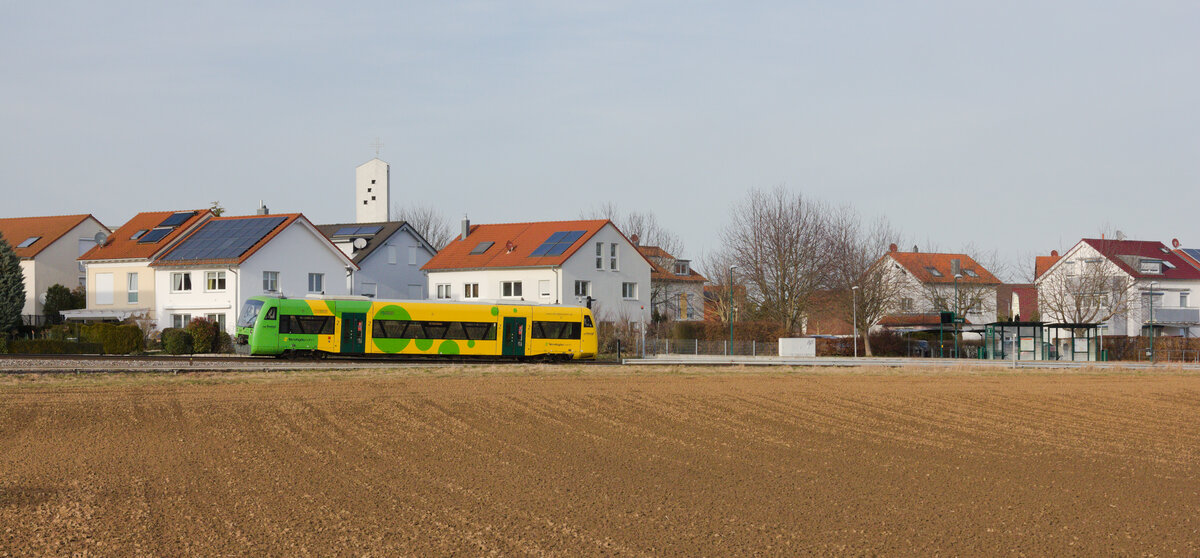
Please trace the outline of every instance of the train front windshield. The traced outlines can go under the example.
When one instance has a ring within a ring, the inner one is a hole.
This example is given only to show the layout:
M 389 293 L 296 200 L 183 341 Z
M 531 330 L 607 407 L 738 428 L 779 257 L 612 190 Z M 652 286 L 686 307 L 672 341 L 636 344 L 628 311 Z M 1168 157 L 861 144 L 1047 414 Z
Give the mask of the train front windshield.
M 237 327 L 253 327 L 263 305 L 263 301 L 250 299 L 246 301 L 241 310 L 237 324 Z

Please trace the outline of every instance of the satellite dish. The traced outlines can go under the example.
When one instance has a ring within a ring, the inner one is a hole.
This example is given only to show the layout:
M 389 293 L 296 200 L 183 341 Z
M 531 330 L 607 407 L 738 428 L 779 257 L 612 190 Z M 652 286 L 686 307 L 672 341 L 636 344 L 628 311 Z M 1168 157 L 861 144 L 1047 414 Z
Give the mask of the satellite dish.
M 1181 244 L 1179 240 L 1176 238 L 1172 240 L 1172 246 L 1177 249 L 1180 248 Z
M 103 244 L 107 237 L 105 233 L 99 230 L 94 236 L 94 240 L 96 244 Z
M 351 242 L 355 249 L 364 249 L 367 245 L 367 240 L 363 238 L 356 238 Z
M 1125 235 L 1122 231 L 1118 230 L 1116 231 L 1115 232 L 1115 237 L 1118 241 L 1122 241 L 1126 239 Z

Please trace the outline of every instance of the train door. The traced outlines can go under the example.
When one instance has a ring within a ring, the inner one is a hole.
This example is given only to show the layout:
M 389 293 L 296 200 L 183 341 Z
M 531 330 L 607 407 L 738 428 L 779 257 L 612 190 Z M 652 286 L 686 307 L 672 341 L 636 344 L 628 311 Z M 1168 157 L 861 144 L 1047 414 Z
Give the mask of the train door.
M 503 321 L 503 332 L 502 355 L 507 356 L 525 356 L 525 334 L 526 318 L 522 317 L 505 317 Z
M 365 350 L 365 329 L 366 313 L 342 313 L 342 323 L 340 352 L 344 354 L 362 354 Z

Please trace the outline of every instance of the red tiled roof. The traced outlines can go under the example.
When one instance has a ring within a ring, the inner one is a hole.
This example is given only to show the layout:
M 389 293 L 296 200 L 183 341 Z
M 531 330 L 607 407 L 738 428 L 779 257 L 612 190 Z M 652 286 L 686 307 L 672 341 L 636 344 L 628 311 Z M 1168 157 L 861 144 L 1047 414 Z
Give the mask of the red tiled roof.
M 105 243 L 94 247 L 78 259 L 92 261 L 101 260 L 148 259 L 177 239 L 196 223 L 212 213 L 207 210 L 195 210 L 195 214 L 160 240 L 153 243 L 141 243 L 131 237 L 139 231 L 150 231 L 165 220 L 176 213 L 183 213 L 188 210 L 176 211 L 142 212 L 136 215 L 110 235 Z
M 1048 256 L 1036 256 L 1035 261 L 1035 279 L 1039 277 L 1044 273 L 1061 258 L 1055 250 Z
M 1007 314 L 1011 309 L 1011 300 L 1013 293 L 1019 297 L 1019 305 L 1018 312 L 1022 320 L 1028 320 L 1038 312 L 1037 289 L 1033 284 L 1003 284 L 997 288 L 997 296 L 998 316 Z
M 705 282 L 708 280 L 688 265 L 688 275 L 678 275 L 672 270 L 668 270 L 657 262 L 660 260 L 674 261 L 677 259 L 661 248 L 656 246 L 637 246 L 637 250 L 651 263 L 651 281 L 684 281 Z
M 295 213 L 291 214 L 278 214 L 223 217 L 217 217 L 207 220 L 204 224 L 190 232 L 178 243 L 150 265 L 157 266 L 229 265 L 241 264 L 281 232 L 299 219 L 305 219 L 302 214 Z M 277 218 L 280 217 L 286 218 L 283 222 L 276 226 L 237 258 L 201 260 L 184 260 L 166 261 L 162 259 L 184 243 L 187 239 L 210 224 L 216 222 L 246 219 Z M 316 235 L 330 244 L 331 249 L 341 254 L 345 255 L 317 230 Z
M 919 281 L 923 283 L 954 283 L 954 277 L 951 271 L 951 261 L 955 259 L 960 260 L 960 267 L 964 274 L 958 283 L 969 284 L 998 284 L 1002 282 L 990 272 L 966 254 L 905 252 L 893 251 L 887 254 L 901 265 Z M 940 277 L 935 276 L 928 268 L 933 268 L 940 272 Z M 972 277 L 965 271 L 974 271 L 978 277 Z
M 580 220 L 576 221 L 560 221 L 475 225 L 471 226 L 465 241 L 459 236 L 440 251 L 423 266 L 422 270 L 540 267 L 561 265 L 590 240 L 599 231 L 612 222 L 607 220 Z M 558 256 L 530 256 L 540 246 L 555 232 L 584 230 L 583 235 Z M 485 242 L 493 242 L 492 246 L 481 254 L 470 254 L 476 247 Z
M 1180 258 L 1196 267 L 1200 270 L 1200 259 L 1194 256 L 1198 251 L 1194 249 L 1176 249 L 1174 251 Z
M 1184 260 L 1175 252 L 1171 251 L 1162 242 L 1103 239 L 1082 239 L 1081 242 L 1086 243 L 1136 279 L 1182 279 L 1189 280 L 1200 279 L 1200 270 Z M 1142 274 L 1123 257 L 1160 260 L 1171 264 L 1165 267 L 1162 274 Z
M 13 249 L 19 259 L 32 259 L 45 248 L 52 244 L 84 221 L 89 218 L 95 219 L 91 214 L 14 218 L 8 218 L 0 219 L 0 233 Z M 35 242 L 26 248 L 18 248 L 24 241 L 33 237 L 41 237 Z

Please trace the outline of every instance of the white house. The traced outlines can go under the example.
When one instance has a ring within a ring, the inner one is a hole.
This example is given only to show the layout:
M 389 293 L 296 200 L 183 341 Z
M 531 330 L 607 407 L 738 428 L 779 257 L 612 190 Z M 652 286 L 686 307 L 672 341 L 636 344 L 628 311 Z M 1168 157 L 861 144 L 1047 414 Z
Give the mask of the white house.
M 1156 335 L 1181 336 L 1200 336 L 1200 304 L 1196 301 L 1200 288 L 1200 270 L 1160 242 L 1102 238 L 1081 240 L 1059 258 L 1035 280 L 1042 320 L 1058 322 L 1102 322 L 1105 335 L 1146 335 L 1152 324 Z
M 609 220 L 591 220 L 472 225 L 464 219 L 462 233 L 422 267 L 428 274 L 429 298 L 456 300 L 522 300 L 548 304 L 591 304 L 598 320 L 616 322 L 644 322 L 650 319 L 650 282 L 651 264 Z
M 234 334 L 237 313 L 247 298 L 263 294 L 300 297 L 310 294 L 349 295 L 346 278 L 357 269 L 353 262 L 300 213 L 211 218 L 193 230 L 151 264 L 155 271 L 156 313 L 159 328 L 183 327 L 194 317 L 204 317 L 217 322 L 227 332 Z
M 638 245 L 637 249 L 643 254 L 652 265 L 651 276 L 651 297 L 652 309 L 659 319 L 677 321 L 703 321 L 705 314 L 704 283 L 708 280 L 692 268 L 690 260 L 680 259 L 667 252 L 660 247 Z
M 171 247 L 187 233 L 214 215 L 208 210 L 144 212 L 138 214 L 116 230 L 103 241 L 78 258 L 86 269 L 87 285 L 86 309 L 62 312 L 68 320 L 123 320 L 134 316 L 153 324 L 156 298 L 154 271 L 150 266 L 151 262 Z
M 45 296 L 49 287 L 58 284 L 71 289 L 85 285 L 86 279 L 83 266 L 77 261 L 78 257 L 106 238 L 111 231 L 90 214 L 0 219 L 0 234 L 10 245 L 19 259 L 25 286 L 25 304 L 22 310 L 23 322 L 31 325 L 41 323 Z
M 390 299 L 403 299 L 418 300 L 426 298 L 427 288 L 427 276 L 421 269 L 437 252 L 410 224 L 401 221 L 385 222 L 319 225 L 318 229 L 324 234 L 358 266 L 358 270 L 349 278 L 351 294 Z
M 896 312 L 881 319 L 880 324 L 895 329 L 935 329 L 940 325 L 938 312 L 947 311 L 957 312 L 966 324 L 980 325 L 996 321 L 997 291 L 1002 282 L 968 254 L 940 253 L 902 252 L 893 244 L 876 265 L 888 265 L 890 280 L 899 281 L 898 298 L 894 306 Z

